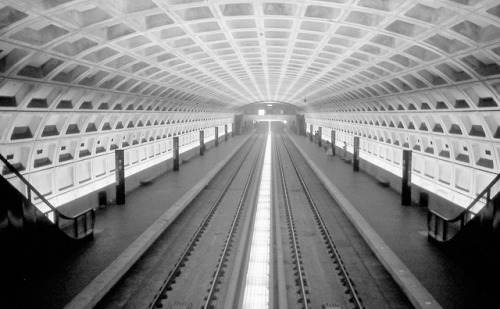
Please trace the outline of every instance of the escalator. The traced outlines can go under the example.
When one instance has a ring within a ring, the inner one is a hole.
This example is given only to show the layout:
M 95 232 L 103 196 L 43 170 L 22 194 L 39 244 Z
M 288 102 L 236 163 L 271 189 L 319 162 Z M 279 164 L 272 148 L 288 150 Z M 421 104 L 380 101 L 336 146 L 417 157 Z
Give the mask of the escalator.
M 498 174 L 474 200 L 463 210 L 457 215 L 451 218 L 446 217 L 434 210 L 429 210 L 427 218 L 428 232 L 429 239 L 438 243 L 450 243 L 457 242 L 457 239 L 463 240 L 468 238 L 472 235 L 478 236 L 482 241 L 486 240 L 491 241 L 500 241 L 500 192 L 498 192 L 498 184 L 500 180 L 500 174 Z
M 68 216 L 60 212 L 27 181 L 12 164 L 0 154 L 0 160 L 5 164 L 0 179 L 0 286 L 15 286 L 15 281 L 22 281 L 46 261 L 51 260 L 59 248 L 69 248 L 92 239 L 94 230 L 95 218 L 94 209 L 90 209 L 75 216 Z M 22 193 L 6 178 L 13 175 L 20 180 L 24 189 Z M 42 204 L 49 212 L 42 212 L 35 206 Z

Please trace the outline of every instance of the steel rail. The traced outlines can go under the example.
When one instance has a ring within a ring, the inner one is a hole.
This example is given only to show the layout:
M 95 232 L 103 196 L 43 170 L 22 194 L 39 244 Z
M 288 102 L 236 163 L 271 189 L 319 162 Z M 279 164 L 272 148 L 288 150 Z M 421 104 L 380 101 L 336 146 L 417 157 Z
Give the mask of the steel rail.
M 308 201 L 318 221 L 323 234 L 327 239 L 330 248 L 335 256 L 335 260 L 336 260 L 342 274 L 343 278 L 347 284 L 348 288 L 352 295 L 355 305 L 359 308 L 364 308 L 355 288 L 353 283 L 343 263 L 339 253 L 329 232 L 321 216 L 317 207 L 312 198 L 312 196 L 302 176 L 299 171 L 282 135 L 280 136 L 290 158 L 292 164 L 300 182 Z
M 159 292 L 154 297 L 147 308 L 153 308 L 157 306 L 161 298 L 167 298 L 163 296 L 169 289 L 171 284 L 175 283 L 174 279 L 180 275 L 180 269 L 185 266 L 185 261 L 187 261 L 191 251 L 194 247 L 195 243 L 198 241 L 214 214 L 235 178 L 255 144 L 259 136 L 256 136 L 249 150 L 245 155 L 238 167 L 234 171 L 224 186 L 221 192 L 214 203 L 212 205 L 191 239 L 185 249 L 165 280 L 159 290 Z

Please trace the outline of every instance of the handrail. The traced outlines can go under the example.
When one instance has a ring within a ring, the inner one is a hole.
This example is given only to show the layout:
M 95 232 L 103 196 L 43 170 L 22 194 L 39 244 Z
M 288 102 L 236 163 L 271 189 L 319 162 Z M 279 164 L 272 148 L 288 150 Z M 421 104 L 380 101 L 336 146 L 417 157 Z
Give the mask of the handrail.
M 500 172 L 490 183 L 489 185 L 485 187 L 481 193 L 477 195 L 477 197 L 459 214 L 456 217 L 452 218 L 447 218 L 433 210 L 427 210 L 431 213 L 435 215 L 441 219 L 442 220 L 449 223 L 458 221 L 463 216 L 466 214 L 475 214 L 470 210 L 486 193 L 487 195 L 487 199 L 486 204 L 488 204 L 490 200 L 490 191 L 493 186 L 500 180 Z
M 77 239 L 79 235 L 78 230 L 78 223 L 80 216 L 85 218 L 85 237 L 90 233 L 92 233 L 95 221 L 95 210 L 91 208 L 71 217 L 63 214 L 52 205 L 31 183 L 0 153 L 0 159 L 9 169 L 12 172 L 27 186 L 28 192 L 27 191 L 28 196 L 27 199 L 29 203 L 32 203 L 31 198 L 31 191 L 33 191 L 37 197 L 49 207 L 54 214 L 55 223 L 60 229 L 59 222 L 60 218 L 73 222 L 75 235 L 73 236 Z M 87 232 L 87 214 L 90 214 L 91 218 L 91 230 Z

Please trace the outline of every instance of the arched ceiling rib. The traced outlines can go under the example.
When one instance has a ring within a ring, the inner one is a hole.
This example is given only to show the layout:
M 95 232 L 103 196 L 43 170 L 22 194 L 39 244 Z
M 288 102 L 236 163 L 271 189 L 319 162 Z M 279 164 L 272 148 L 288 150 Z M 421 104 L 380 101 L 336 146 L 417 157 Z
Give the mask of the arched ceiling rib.
M 317 107 L 343 102 L 488 80 L 500 76 L 500 3 L 496 0 L 327 0 L 320 1 L 202 0 L 0 0 L 0 74 L 5 77 L 85 88 L 96 88 L 104 91 L 203 103 L 208 105 L 237 107 L 252 102 L 270 100 Z M 0 84 L 0 96 L 6 96 L 12 92 L 12 85 Z

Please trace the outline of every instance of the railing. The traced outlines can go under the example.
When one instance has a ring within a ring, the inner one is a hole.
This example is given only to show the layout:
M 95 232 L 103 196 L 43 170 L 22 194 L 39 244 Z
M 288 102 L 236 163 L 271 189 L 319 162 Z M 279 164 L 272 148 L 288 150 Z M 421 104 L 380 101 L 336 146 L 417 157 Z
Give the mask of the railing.
M 500 180 L 500 174 L 498 174 L 482 192 L 459 214 L 453 218 L 447 218 L 438 213 L 433 210 L 428 210 L 427 222 L 428 228 L 428 235 L 438 241 L 442 242 L 446 242 L 450 240 L 477 214 L 471 210 L 481 199 L 485 198 L 485 207 L 488 206 L 491 201 L 491 190 L 496 183 Z
M 0 153 L 0 159 L 10 171 L 14 173 L 27 187 L 27 197 L 25 197 L 28 203 L 34 205 L 32 202 L 32 193 L 46 205 L 51 210 L 43 214 L 49 218 L 53 214 L 53 221 L 57 227 L 65 233 L 69 237 L 75 239 L 82 239 L 93 234 L 95 222 L 95 213 L 94 209 L 89 209 L 72 217 L 64 215 L 58 210 L 35 188 L 28 181 L 25 177 L 21 175 L 17 169 L 4 157 Z

